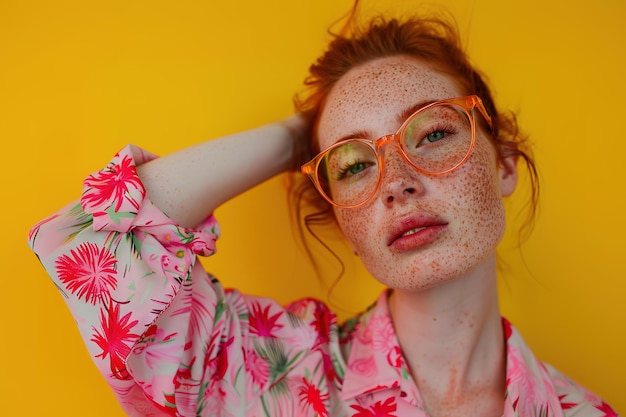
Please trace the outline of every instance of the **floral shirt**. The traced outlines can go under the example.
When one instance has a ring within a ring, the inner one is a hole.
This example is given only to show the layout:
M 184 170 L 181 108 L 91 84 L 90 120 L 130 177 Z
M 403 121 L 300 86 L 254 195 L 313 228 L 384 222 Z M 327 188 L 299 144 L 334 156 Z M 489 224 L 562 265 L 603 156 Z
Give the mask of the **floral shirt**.
M 370 309 L 341 326 L 326 305 L 314 299 L 304 299 L 284 307 L 271 300 L 224 289 L 216 279 L 205 272 L 196 257 L 213 255 L 220 229 L 212 215 L 194 230 L 178 226 L 151 202 L 136 172 L 136 166 L 155 157 L 130 144 L 118 153 L 106 168 L 86 178 L 81 198 L 33 227 L 28 241 L 69 306 L 96 365 L 111 386 L 125 411 L 132 416 L 266 416 L 375 417 L 428 416 L 423 400 L 401 352 L 390 318 L 386 290 Z M 516 330 L 503 318 L 507 342 L 506 391 L 503 416 L 617 416 L 616 412 L 599 398 L 535 358 Z

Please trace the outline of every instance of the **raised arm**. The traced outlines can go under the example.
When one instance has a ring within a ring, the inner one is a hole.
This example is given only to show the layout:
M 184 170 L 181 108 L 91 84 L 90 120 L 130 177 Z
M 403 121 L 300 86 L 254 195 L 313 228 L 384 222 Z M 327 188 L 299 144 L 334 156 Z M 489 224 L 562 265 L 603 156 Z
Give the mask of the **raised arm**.
M 218 361 L 230 355 L 232 366 L 244 366 L 243 349 L 248 340 L 247 309 L 242 296 L 232 292 L 227 294 L 218 282 L 207 274 L 196 260 L 198 255 L 207 256 L 214 252 L 220 228 L 210 213 L 226 200 L 295 165 L 307 130 L 304 117 L 294 116 L 283 121 L 194 146 L 160 158 L 131 145 L 119 151 L 107 166 L 85 179 L 81 197 L 34 226 L 29 234 L 29 244 L 61 292 L 73 315 L 90 354 L 129 415 L 196 415 L 221 387 L 235 387 L 234 383 L 219 371 Z M 239 377 L 236 390 L 245 397 L 245 379 Z
M 275 175 L 288 169 L 298 158 L 294 156 L 298 141 L 306 140 L 304 116 L 296 115 L 287 119 L 257 128 L 199 144 L 151 161 L 138 167 L 138 173 L 152 201 L 181 226 L 195 227 L 224 202 Z

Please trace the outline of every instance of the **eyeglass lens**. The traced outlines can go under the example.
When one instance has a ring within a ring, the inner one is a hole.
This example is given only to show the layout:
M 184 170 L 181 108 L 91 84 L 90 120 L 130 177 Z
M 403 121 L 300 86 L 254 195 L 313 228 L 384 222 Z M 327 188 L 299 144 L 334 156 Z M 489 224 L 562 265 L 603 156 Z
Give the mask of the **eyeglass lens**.
M 460 106 L 453 104 L 442 104 L 419 111 L 411 116 L 399 133 L 401 146 L 408 160 L 418 169 L 425 173 L 438 174 L 454 169 L 461 163 L 470 151 L 472 142 L 472 127 L 469 113 Z M 370 141 L 353 139 L 342 142 L 328 150 L 318 166 L 317 176 L 323 192 L 337 204 L 347 206 L 360 204 L 372 197 L 377 190 L 380 174 L 379 162 L 374 144 Z

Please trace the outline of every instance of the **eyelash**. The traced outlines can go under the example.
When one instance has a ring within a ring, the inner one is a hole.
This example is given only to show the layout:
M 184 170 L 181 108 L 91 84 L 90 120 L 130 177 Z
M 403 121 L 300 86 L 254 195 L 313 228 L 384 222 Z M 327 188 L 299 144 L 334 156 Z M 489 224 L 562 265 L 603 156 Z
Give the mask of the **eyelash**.
M 420 146 L 424 140 L 427 140 L 427 137 L 432 134 L 438 132 L 442 132 L 446 135 L 450 135 L 458 133 L 457 130 L 448 125 L 449 126 L 445 126 L 440 124 L 429 128 L 424 135 L 421 135 L 421 139 L 417 142 L 417 146 Z M 434 142 L 429 142 L 432 143 Z
M 344 179 L 347 175 L 350 168 L 355 166 L 361 164 L 365 165 L 365 163 L 360 160 L 355 160 L 355 161 L 348 163 L 344 164 L 344 165 L 339 171 L 336 178 L 337 181 Z

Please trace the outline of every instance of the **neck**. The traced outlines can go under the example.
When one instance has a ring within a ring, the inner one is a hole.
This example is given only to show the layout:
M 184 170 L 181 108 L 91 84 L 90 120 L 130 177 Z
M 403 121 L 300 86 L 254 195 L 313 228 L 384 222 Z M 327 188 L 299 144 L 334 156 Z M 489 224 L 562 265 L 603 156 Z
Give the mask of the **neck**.
M 391 314 L 399 341 L 414 378 L 428 406 L 430 396 L 434 404 L 437 398 L 445 399 L 448 404 L 452 401 L 467 404 L 469 396 L 492 394 L 502 401 L 505 389 L 506 356 L 503 331 L 498 307 L 497 286 L 495 272 L 495 254 L 467 275 L 429 289 L 416 292 L 394 291 L 389 300 Z

